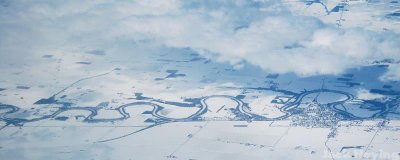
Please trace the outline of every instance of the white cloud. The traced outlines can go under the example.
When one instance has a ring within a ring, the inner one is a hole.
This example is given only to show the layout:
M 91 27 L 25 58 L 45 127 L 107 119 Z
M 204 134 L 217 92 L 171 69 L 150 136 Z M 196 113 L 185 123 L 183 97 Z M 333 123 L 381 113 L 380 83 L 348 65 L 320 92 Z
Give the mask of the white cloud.
M 185 1 L 172 0 L 170 1 L 144 1 L 111 3 L 98 1 L 92 2 L 71 1 L 66 4 L 59 4 L 53 1 L 40 3 L 22 2 L 13 2 L 1 11 L 0 33 L 2 36 L 0 44 L 1 48 L 6 48 L 13 45 L 10 41 L 17 41 L 22 45 L 42 47 L 51 45 L 61 47 L 81 45 L 89 45 L 100 46 L 109 45 L 117 39 L 141 40 L 146 39 L 172 47 L 188 47 L 207 56 L 214 57 L 217 61 L 228 62 L 240 69 L 245 61 L 269 71 L 280 73 L 293 72 L 299 75 L 338 74 L 349 68 L 362 66 L 367 61 L 390 58 L 400 60 L 400 37 L 398 33 L 387 31 L 377 32 L 358 28 L 338 29 L 331 24 L 326 24 L 314 17 L 297 16 L 286 10 L 282 3 L 274 1 Z M 384 80 L 393 79 L 400 79 L 397 73 L 399 66 L 393 65 Z M 29 35 L 31 40 L 20 39 Z M 19 26 L 20 31 L 9 26 Z
M 357 97 L 358 99 L 369 100 L 373 100 L 383 98 L 386 96 L 380 94 L 376 94 L 372 93 L 365 89 L 361 89 L 357 91 Z
M 383 81 L 396 81 L 400 80 L 400 64 L 392 64 L 391 66 L 390 64 L 388 71 L 381 76 L 380 79 Z

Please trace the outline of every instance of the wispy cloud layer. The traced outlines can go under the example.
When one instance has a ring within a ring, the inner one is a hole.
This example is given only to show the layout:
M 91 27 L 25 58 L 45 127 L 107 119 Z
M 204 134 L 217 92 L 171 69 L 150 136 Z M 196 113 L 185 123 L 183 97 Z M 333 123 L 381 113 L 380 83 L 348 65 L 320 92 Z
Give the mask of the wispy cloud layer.
M 343 73 L 346 69 L 361 66 L 370 61 L 386 59 L 400 60 L 400 34 L 390 31 L 371 31 L 361 28 L 353 28 L 339 29 L 332 24 L 327 24 L 314 17 L 300 16 L 291 13 L 280 1 L 192 1 L 164 0 L 162 1 L 150 1 L 120 2 L 115 3 L 98 1 L 70 1 L 62 4 L 55 1 L 42 2 L 18 1 L 2 1 L 0 29 L 0 51 L 2 55 L 14 50 L 17 45 L 31 49 L 43 47 L 78 46 L 100 46 L 106 44 L 110 45 L 118 40 L 151 41 L 157 44 L 162 44 L 170 47 L 189 48 L 222 62 L 228 62 L 239 68 L 246 63 L 250 63 L 268 71 L 279 73 L 293 72 L 299 75 L 336 74 Z M 382 80 L 391 80 L 400 79 L 399 65 L 392 65 Z

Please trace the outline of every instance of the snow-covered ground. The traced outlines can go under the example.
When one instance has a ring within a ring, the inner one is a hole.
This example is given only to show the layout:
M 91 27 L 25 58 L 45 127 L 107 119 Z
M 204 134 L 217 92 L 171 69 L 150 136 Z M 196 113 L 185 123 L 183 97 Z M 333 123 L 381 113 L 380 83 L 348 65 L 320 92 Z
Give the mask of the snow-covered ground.
M 180 1 L 169 2 L 164 4 L 139 2 L 130 3 L 88 2 L 80 5 L 72 1 L 61 6 L 55 2 L 30 2 L 0 1 L 0 159 L 231 159 L 400 159 L 400 82 L 396 77 L 399 66 L 400 18 L 400 1 L 318 1 L 264 1 L 212 2 L 192 1 L 186 5 Z M 193 30 L 193 34 L 186 29 L 193 27 L 201 27 Z M 348 49 L 350 53 L 340 54 Z M 269 14 L 264 17 L 260 13 Z

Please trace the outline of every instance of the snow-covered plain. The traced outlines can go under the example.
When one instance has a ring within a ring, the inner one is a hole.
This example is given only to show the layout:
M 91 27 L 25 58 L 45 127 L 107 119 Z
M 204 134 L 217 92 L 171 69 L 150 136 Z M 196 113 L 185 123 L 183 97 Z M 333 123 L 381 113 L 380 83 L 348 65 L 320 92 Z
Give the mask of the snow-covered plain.
M 237 44 L 224 38 L 231 38 L 243 43 L 257 39 L 263 45 L 265 39 L 252 35 L 252 25 L 237 27 L 238 35 L 218 39 L 227 40 L 218 44 L 205 45 L 195 40 L 189 42 L 177 32 L 165 33 L 168 28 L 149 26 L 149 30 L 140 27 L 147 23 L 157 26 L 152 18 L 167 13 L 168 18 L 161 21 L 178 19 L 175 26 L 173 22 L 164 25 L 183 29 L 182 34 L 187 34 L 185 26 L 177 25 L 182 15 L 173 3 L 151 2 L 142 9 L 134 5 L 113 5 L 111 10 L 120 13 L 118 19 L 132 22 L 118 21 L 105 24 L 95 15 L 101 15 L 109 3 L 97 1 L 96 5 L 88 4 L 77 5 L 72 1 L 63 8 L 53 3 L 41 2 L 36 5 L 1 0 L 0 45 L 0 159 L 197 159 L 400 159 L 400 83 L 396 77 L 399 66 L 399 47 L 391 48 L 391 41 L 400 42 L 400 1 L 346 1 L 255 1 L 250 8 L 242 1 L 230 6 L 228 2 L 211 2 L 194 7 L 193 15 L 200 15 L 203 10 L 212 10 L 211 17 L 229 16 L 231 7 L 234 12 L 253 12 L 253 8 L 260 10 L 277 9 L 278 18 L 290 13 L 286 18 L 290 20 L 296 17 L 309 17 L 319 20 L 319 25 L 328 26 L 323 33 L 330 34 L 332 30 L 353 30 L 350 35 L 333 36 L 335 41 L 342 41 L 339 46 L 355 51 L 366 51 L 346 45 L 375 45 L 381 48 L 372 48 L 375 52 L 389 51 L 397 54 L 383 54 L 358 56 L 344 55 L 343 63 L 323 63 L 330 58 L 305 54 L 306 61 L 293 64 L 290 55 L 304 56 L 302 52 L 318 52 L 322 48 L 313 48 L 314 42 L 285 46 L 286 50 L 301 48 L 295 51 L 272 50 L 282 54 L 282 59 L 270 60 L 275 56 L 257 57 L 259 49 L 276 49 L 272 46 L 262 47 L 254 45 L 255 50 L 249 49 L 247 45 Z M 357 29 L 363 30 L 364 34 L 379 35 L 379 43 L 356 43 L 366 37 L 360 36 Z M 221 36 L 221 31 L 205 27 L 206 36 L 199 36 L 200 40 L 207 40 L 211 43 L 218 43 L 209 35 Z M 284 25 L 281 32 L 278 26 L 276 32 L 290 34 L 302 31 Z M 193 16 L 191 27 L 198 25 L 198 17 Z M 337 54 L 341 51 L 327 47 L 331 50 L 326 54 Z M 237 20 L 244 23 L 246 17 L 239 16 Z M 72 27 L 58 21 L 71 21 Z M 270 7 L 260 7 L 259 3 L 267 3 Z M 338 70 L 330 68 L 332 64 L 339 65 Z M 296 28 L 304 22 L 293 22 Z M 72 12 L 74 16 L 68 16 L 63 12 Z M 58 27 L 67 28 L 63 34 Z M 133 21 L 128 14 L 133 10 Z M 274 39 L 278 42 L 292 39 Z M 353 58 L 355 62 L 351 64 L 346 62 Z M 29 9 L 11 12 L 24 7 Z M 383 59 L 370 60 L 384 55 Z M 23 15 L 30 11 L 36 14 Z M 272 64 L 276 61 L 287 64 Z M 83 11 L 91 11 L 87 16 Z M 241 28 L 251 30 L 241 32 Z M 86 31 L 99 30 L 99 33 Z M 332 61 L 339 57 L 334 55 Z M 253 54 L 241 55 L 248 52 Z

